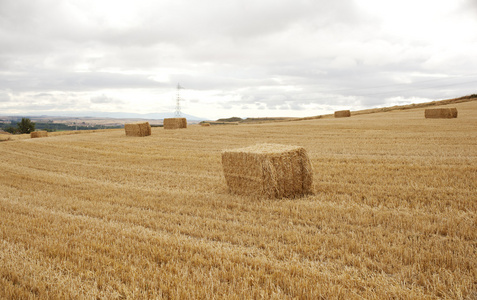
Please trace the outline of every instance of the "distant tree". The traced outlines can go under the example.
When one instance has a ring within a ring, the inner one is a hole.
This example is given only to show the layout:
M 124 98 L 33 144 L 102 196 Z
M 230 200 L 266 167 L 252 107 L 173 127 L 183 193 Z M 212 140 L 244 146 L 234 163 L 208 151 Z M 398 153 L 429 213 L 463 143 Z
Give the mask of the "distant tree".
M 223 122 L 239 122 L 243 121 L 243 119 L 239 117 L 231 117 L 229 118 L 225 118 L 219 119 L 216 121 Z
M 12 126 L 9 126 L 4 129 L 5 132 L 10 132 L 8 133 L 14 134 L 18 133 L 18 128 L 16 128 Z
M 17 125 L 20 133 L 30 133 L 34 131 L 35 131 L 35 123 L 31 122 L 32 121 L 28 118 L 22 118 L 21 123 L 20 121 Z

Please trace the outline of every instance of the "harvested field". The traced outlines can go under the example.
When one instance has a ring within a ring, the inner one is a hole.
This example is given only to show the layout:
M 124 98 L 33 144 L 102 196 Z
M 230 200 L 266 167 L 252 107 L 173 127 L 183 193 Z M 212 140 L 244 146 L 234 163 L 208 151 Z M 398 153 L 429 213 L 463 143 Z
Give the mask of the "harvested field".
M 125 136 L 123 130 L 110 130 L 68 135 L 51 135 L 46 139 L 23 138 L 0 143 L 0 299 L 88 298 L 115 299 L 187 298 L 202 299 L 220 298 L 339 299 L 475 299 L 477 295 L 477 125 L 477 101 L 451 104 L 459 110 L 459 118 L 453 120 L 437 119 L 432 122 L 423 118 L 422 108 L 354 116 L 350 118 L 334 118 L 240 126 L 212 126 L 206 130 L 197 125 L 181 131 L 152 128 L 153 135 L 146 139 L 132 139 Z M 260 143 L 273 143 L 304 146 L 313 166 L 314 194 L 294 199 L 271 199 L 229 194 L 223 173 L 221 155 L 223 150 L 239 148 Z

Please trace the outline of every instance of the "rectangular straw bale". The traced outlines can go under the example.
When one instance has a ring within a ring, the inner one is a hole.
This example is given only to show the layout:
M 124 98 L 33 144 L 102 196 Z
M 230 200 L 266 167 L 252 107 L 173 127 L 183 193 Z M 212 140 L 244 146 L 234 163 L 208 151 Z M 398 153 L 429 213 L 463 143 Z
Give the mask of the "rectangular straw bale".
M 145 130 L 146 136 L 150 136 L 152 134 L 152 130 L 150 124 L 147 122 L 146 122 L 142 125 L 144 132 Z
M 48 132 L 46 131 L 35 131 L 30 133 L 31 138 L 37 138 L 46 137 L 48 136 Z
M 187 128 L 187 122 L 186 118 L 181 118 L 181 128 Z
M 346 117 L 350 117 L 351 115 L 350 110 L 343 110 L 341 111 L 335 111 L 334 113 L 334 117 L 337 118 Z
M 244 148 L 222 151 L 222 161 L 225 178 L 228 186 L 232 192 L 237 194 L 248 195 L 271 198 L 294 197 L 312 193 L 312 189 L 313 175 L 311 163 L 304 147 L 274 144 L 260 144 Z
M 139 122 L 137 123 L 131 123 L 125 124 L 125 128 L 126 136 L 133 136 L 142 137 L 151 135 L 151 127 L 149 123 L 147 122 Z
M 455 108 L 435 108 L 431 109 L 425 109 L 425 118 L 457 118 L 457 109 Z
M 187 122 L 186 118 L 165 118 L 163 123 L 164 125 L 164 129 L 174 129 L 187 128 Z
M 450 108 L 452 116 L 452 118 L 457 118 L 458 115 L 457 108 Z

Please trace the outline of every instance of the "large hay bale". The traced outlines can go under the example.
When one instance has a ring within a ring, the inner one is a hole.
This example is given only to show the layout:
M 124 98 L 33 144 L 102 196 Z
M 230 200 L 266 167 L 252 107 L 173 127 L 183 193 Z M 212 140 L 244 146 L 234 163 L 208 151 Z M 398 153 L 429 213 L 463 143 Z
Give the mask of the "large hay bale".
M 425 118 L 457 118 L 458 113 L 456 108 L 435 108 L 431 109 L 425 109 Z
M 222 151 L 222 161 L 225 178 L 228 186 L 233 193 L 245 195 L 252 195 L 271 198 L 294 197 L 312 193 L 312 186 L 313 178 L 312 167 L 306 151 L 304 147 L 274 144 L 261 144 L 244 148 Z
M 335 111 L 334 113 L 334 117 L 337 118 L 346 117 L 350 117 L 351 115 L 351 114 L 350 110 L 344 110 L 340 111 Z
M 149 123 L 150 122 L 139 122 L 137 123 L 131 123 L 125 124 L 125 128 L 126 136 L 131 136 L 142 137 L 151 135 L 151 127 Z
M 30 133 L 31 138 L 39 138 L 46 137 L 48 136 L 48 132 L 46 131 L 34 131 Z
M 187 122 L 186 118 L 165 118 L 163 124 L 164 129 L 174 129 L 187 128 Z

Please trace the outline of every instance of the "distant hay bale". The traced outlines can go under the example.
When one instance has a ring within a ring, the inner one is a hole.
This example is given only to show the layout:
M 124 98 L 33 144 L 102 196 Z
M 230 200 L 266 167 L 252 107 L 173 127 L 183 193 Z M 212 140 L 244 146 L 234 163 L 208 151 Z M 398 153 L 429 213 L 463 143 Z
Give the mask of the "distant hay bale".
M 30 133 L 31 138 L 39 138 L 46 137 L 48 136 L 48 132 L 46 131 L 34 131 Z
M 351 114 L 350 110 L 344 110 L 340 111 L 335 111 L 334 113 L 334 117 L 337 118 L 346 117 L 350 117 L 351 115 Z
M 436 108 L 432 109 L 425 109 L 425 118 L 457 118 L 458 113 L 456 108 Z
M 147 131 L 146 136 L 150 136 L 152 133 L 152 129 L 149 123 L 148 122 L 144 123 L 147 124 L 142 126 L 145 127 Z
M 142 137 L 151 135 L 151 127 L 149 123 L 150 122 L 139 122 L 137 123 L 131 123 L 125 124 L 125 128 L 126 136 L 131 136 Z
M 210 126 L 211 126 L 211 124 L 206 122 L 202 123 L 201 122 L 201 126 L 207 126 L 205 127 Z
M 458 114 L 457 108 L 451 108 L 452 116 L 453 118 L 457 118 Z
M 312 193 L 312 189 L 313 175 L 311 163 L 304 147 L 274 144 L 260 144 L 244 148 L 222 151 L 222 161 L 225 178 L 228 186 L 233 193 L 245 195 L 252 195 L 271 198 L 294 197 Z
M 163 123 L 164 125 L 164 129 L 174 129 L 187 128 L 187 122 L 186 118 L 165 118 Z

